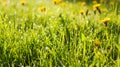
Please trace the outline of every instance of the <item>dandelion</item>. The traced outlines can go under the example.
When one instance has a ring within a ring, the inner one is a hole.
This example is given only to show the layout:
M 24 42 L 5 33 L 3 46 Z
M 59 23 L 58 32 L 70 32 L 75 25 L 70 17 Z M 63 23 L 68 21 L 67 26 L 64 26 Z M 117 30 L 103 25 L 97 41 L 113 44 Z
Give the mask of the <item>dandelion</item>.
M 53 0 L 54 4 L 58 4 L 62 2 L 62 0 Z
M 46 11 L 46 7 L 45 6 L 41 6 L 40 8 L 39 6 L 39 10 L 42 12 L 45 12 Z
M 23 5 L 25 5 L 27 3 L 26 0 L 21 0 L 20 4 Z
M 80 10 L 81 15 L 83 15 L 85 11 L 84 10 Z
M 96 4 L 94 5 L 93 6 L 95 15 L 97 10 L 101 15 L 101 11 L 99 7 L 102 5 L 100 4 Z
M 105 18 L 102 20 L 100 21 L 105 24 L 107 27 L 107 25 L 110 20 L 110 18 Z
M 80 2 L 80 0 L 77 4 L 81 6 L 85 6 L 86 4 L 86 2 Z
M 81 6 L 85 6 L 86 4 L 86 2 L 81 2 Z
M 93 5 L 94 8 L 98 8 L 102 5 L 98 4 Z
M 61 8 L 62 7 L 65 7 L 66 6 L 66 2 L 64 2 L 60 3 Z
M 95 46 L 98 46 L 99 47 L 101 43 L 100 42 L 99 40 L 95 40 L 94 42 Z

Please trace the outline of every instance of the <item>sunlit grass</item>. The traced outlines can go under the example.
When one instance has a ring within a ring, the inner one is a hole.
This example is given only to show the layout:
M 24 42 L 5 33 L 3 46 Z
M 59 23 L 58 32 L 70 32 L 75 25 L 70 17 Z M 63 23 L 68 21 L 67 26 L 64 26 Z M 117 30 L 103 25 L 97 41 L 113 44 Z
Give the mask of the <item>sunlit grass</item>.
M 85 2 L 81 2 L 73 3 L 64 1 L 64 2 L 60 0 L 60 2 L 56 4 L 54 1 L 46 0 L 32 1 L 34 0 L 21 0 L 19 1 L 5 1 L 9 4 L 3 6 L 4 2 L 2 1 L 1 0 L 0 9 L 1 10 L 0 17 L 0 67 L 20 67 L 24 66 L 37 67 L 52 67 L 57 66 L 64 67 L 62 66 L 75 67 L 88 67 L 88 66 L 92 67 L 96 66 L 97 67 L 108 67 L 113 66 L 119 67 L 120 61 L 120 45 L 120 16 L 116 5 L 112 8 L 107 8 L 114 5 L 109 4 L 107 5 L 104 4 L 103 0 L 101 0 L 101 2 L 98 6 L 93 8 L 93 4 L 89 4 L 89 5 Z M 82 3 L 81 5 L 79 4 Z M 95 8 L 96 10 L 93 9 Z

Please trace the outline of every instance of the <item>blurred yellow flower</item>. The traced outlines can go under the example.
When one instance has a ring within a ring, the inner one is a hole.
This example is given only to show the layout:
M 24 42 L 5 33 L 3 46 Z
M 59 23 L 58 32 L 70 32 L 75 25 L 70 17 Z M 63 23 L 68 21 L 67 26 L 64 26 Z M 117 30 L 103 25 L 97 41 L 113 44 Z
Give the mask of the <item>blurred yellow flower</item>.
M 105 24 L 106 26 L 107 24 L 110 20 L 110 18 L 105 18 L 102 20 L 100 21 Z
M 54 4 L 58 4 L 63 1 L 61 0 L 53 0 Z
M 61 8 L 62 7 L 64 7 L 68 4 L 65 2 L 64 2 L 60 3 Z
M 39 6 L 39 10 L 42 12 L 46 11 L 46 7 L 45 6 L 41 6 L 40 8 Z
M 86 4 L 86 2 L 81 2 L 81 6 L 85 6 Z
M 21 0 L 20 3 L 22 5 L 23 5 L 27 4 L 26 0 Z
M 83 15 L 85 11 L 84 10 L 80 10 L 81 15 Z
M 100 4 L 96 4 L 94 5 L 93 6 L 95 15 L 97 10 L 101 15 L 101 11 L 99 7 L 102 5 Z
M 93 8 L 98 8 L 102 5 L 100 4 L 97 4 L 93 5 Z
M 100 21 L 105 24 L 106 27 L 107 25 L 110 20 L 110 18 L 105 18 L 102 20 Z
M 100 42 L 99 40 L 95 40 L 94 42 L 95 46 L 98 46 L 99 47 L 101 43 Z
M 86 4 L 86 2 L 82 2 L 80 1 L 76 3 L 81 6 L 85 6 Z

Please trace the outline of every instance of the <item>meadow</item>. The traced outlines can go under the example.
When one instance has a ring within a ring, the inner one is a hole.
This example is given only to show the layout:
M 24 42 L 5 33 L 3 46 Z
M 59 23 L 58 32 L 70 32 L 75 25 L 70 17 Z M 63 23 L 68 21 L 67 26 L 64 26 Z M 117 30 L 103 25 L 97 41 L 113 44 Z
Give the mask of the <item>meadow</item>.
M 0 0 L 0 67 L 120 67 L 120 10 L 119 3 L 111 0 L 109 2 L 105 2 L 105 0 L 102 0 L 98 2 L 96 1 L 95 0 L 89 3 L 84 1 L 79 1 L 75 2 L 58 0 Z

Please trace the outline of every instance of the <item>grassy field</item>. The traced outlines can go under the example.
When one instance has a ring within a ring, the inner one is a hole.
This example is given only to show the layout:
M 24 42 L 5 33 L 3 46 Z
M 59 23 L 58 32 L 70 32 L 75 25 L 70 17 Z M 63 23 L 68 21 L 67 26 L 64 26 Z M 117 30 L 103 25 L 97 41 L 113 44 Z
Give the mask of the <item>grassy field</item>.
M 64 2 L 60 0 L 8 0 L 0 0 L 0 67 L 119 67 L 120 65 L 120 16 L 119 3 L 112 2 L 112 0 L 108 3 L 107 4 L 103 1 L 99 2 L 99 4 L 95 1 L 92 2 L 88 4 L 85 2 L 74 2 L 74 3 L 66 1 Z

